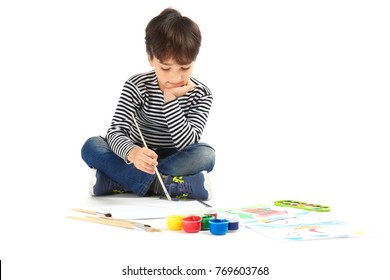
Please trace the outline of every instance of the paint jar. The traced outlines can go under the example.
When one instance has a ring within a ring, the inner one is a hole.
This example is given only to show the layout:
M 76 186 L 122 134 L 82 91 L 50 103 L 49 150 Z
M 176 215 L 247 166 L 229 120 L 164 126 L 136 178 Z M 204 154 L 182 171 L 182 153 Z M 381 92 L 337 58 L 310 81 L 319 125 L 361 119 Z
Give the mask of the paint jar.
M 183 225 L 182 223 L 183 229 L 184 231 L 188 233 L 195 233 L 200 231 L 201 229 L 201 222 L 202 218 L 199 216 L 187 216 L 182 219 Z
M 201 230 L 208 230 L 210 229 L 209 222 L 212 219 L 214 219 L 214 216 L 210 215 L 206 215 L 202 217 L 201 226 Z
M 239 215 L 233 214 L 229 215 L 228 214 L 225 218 L 229 221 L 228 226 L 228 231 L 230 232 L 234 232 L 238 231 L 239 227 Z
M 215 235 L 225 235 L 228 231 L 228 227 L 229 221 L 226 219 L 212 219 L 209 221 L 210 231 L 211 233 Z
M 181 230 L 183 226 L 183 216 L 181 215 L 169 215 L 171 216 L 167 216 L 166 221 L 167 219 L 167 226 L 169 230 Z
M 216 220 L 217 218 L 218 210 L 217 210 L 213 208 L 205 208 L 203 211 L 204 215 L 212 215 Z

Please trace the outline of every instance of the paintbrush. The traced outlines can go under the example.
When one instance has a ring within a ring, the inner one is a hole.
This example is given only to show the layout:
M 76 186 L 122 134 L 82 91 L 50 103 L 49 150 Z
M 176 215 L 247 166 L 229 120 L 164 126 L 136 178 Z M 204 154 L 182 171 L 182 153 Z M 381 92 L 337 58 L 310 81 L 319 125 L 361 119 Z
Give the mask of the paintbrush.
M 126 224 L 130 225 L 130 224 L 135 228 L 141 229 L 144 230 L 156 231 L 160 231 L 160 230 L 153 228 L 150 225 L 137 222 L 128 220 L 118 219 L 106 217 L 101 217 L 99 218 L 104 219 L 117 222 L 120 223 Z
M 70 210 L 83 213 L 88 214 L 101 216 L 108 217 L 112 217 L 111 213 L 98 212 L 96 211 L 82 209 L 76 208 L 70 208 Z
M 155 172 L 161 185 L 168 200 L 172 200 L 167 190 L 159 172 L 156 166 L 154 166 Z M 146 143 L 143 137 L 142 133 L 140 129 L 133 113 L 131 112 L 130 112 L 137 129 L 140 136 L 142 140 L 143 144 L 146 148 L 148 148 Z
M 148 225 L 146 225 L 139 223 L 126 220 L 116 219 L 108 217 L 84 216 L 86 217 L 68 216 L 68 218 L 76 220 L 84 221 L 101 224 L 113 226 L 130 229 L 137 229 L 142 230 L 148 232 L 159 232 L 160 230 L 152 227 Z

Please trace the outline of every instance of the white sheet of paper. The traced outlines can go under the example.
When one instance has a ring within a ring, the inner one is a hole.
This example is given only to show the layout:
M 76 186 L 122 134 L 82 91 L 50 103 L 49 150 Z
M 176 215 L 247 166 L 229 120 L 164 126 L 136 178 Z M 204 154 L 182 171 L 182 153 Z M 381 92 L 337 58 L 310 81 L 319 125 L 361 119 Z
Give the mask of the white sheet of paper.
M 90 210 L 106 212 L 111 213 L 113 217 L 121 219 L 155 219 L 164 218 L 169 215 L 176 214 L 183 214 L 194 213 L 202 211 L 206 206 L 195 200 L 189 200 L 169 201 L 166 199 L 161 199 L 157 197 L 141 197 L 143 198 L 124 196 L 109 196 L 105 197 L 97 197 L 90 200 L 83 207 Z

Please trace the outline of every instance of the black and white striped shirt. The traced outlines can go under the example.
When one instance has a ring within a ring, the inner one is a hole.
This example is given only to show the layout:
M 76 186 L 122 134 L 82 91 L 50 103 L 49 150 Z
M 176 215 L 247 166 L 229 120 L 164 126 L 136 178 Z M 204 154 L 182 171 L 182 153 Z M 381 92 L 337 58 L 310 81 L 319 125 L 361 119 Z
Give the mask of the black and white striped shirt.
M 136 146 L 143 146 L 142 140 L 134 123 L 130 111 L 134 114 L 148 148 L 152 149 L 167 148 L 173 148 L 182 149 L 190 144 L 197 143 L 200 139 L 206 123 L 212 103 L 213 97 L 208 87 L 193 78 L 190 79 L 196 86 L 186 94 L 178 98 L 167 103 L 164 102 L 164 96 L 158 85 L 157 77 L 154 70 L 149 72 L 133 76 L 125 82 L 116 110 L 106 136 L 109 145 L 113 151 L 127 162 L 126 156 L 130 150 Z

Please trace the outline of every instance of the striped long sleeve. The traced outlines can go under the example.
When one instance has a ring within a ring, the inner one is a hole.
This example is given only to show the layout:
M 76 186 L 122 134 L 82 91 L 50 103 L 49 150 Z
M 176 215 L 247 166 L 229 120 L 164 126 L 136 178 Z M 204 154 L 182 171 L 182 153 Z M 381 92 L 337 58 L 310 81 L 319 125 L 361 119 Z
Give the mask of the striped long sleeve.
M 142 140 L 132 119 L 131 113 L 133 113 L 137 121 L 146 143 L 150 149 L 171 148 L 181 149 L 200 140 L 207 121 L 213 98 L 211 93 L 207 86 L 192 77 L 191 80 L 196 86 L 183 96 L 164 104 L 164 96 L 158 86 L 157 78 L 154 71 L 145 73 L 133 76 L 125 82 L 116 110 L 106 136 L 109 144 L 114 153 L 115 153 L 127 162 L 126 156 L 130 150 L 136 146 L 142 146 Z

